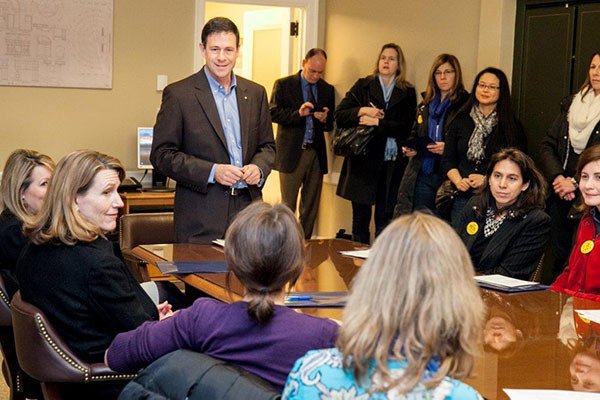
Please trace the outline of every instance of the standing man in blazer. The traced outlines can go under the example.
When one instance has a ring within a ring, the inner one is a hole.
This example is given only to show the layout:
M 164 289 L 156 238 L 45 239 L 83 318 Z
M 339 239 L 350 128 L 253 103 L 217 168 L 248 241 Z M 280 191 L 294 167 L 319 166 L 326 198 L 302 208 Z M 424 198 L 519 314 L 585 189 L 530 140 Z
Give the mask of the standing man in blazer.
M 235 24 L 227 18 L 217 17 L 208 21 L 203 28 L 200 47 L 205 59 L 204 67 L 193 75 L 170 85 L 164 89 L 161 107 L 156 121 L 150 159 L 154 167 L 167 176 L 177 181 L 174 211 L 176 238 L 178 242 L 210 243 L 213 239 L 222 238 L 226 229 L 237 213 L 252 201 L 262 197 L 261 189 L 272 167 L 274 159 L 274 141 L 265 88 L 232 73 L 239 50 L 239 31 Z
M 323 177 L 328 170 L 324 131 L 331 131 L 333 127 L 334 100 L 334 87 L 321 78 L 327 61 L 326 51 L 318 48 L 310 49 L 302 62 L 302 70 L 293 75 L 280 79 L 275 82 L 269 106 L 273 122 L 278 124 L 276 143 L 275 169 L 279 171 L 282 200 L 295 213 L 299 189 L 301 191 L 300 208 L 300 221 L 307 239 L 311 237 L 318 210 Z

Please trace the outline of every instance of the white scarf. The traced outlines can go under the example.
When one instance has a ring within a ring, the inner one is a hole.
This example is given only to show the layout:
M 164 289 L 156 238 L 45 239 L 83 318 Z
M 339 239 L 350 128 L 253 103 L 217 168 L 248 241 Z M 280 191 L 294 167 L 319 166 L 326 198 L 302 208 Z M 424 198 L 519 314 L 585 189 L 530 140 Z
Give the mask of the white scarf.
M 569 110 L 568 118 L 569 128 L 569 139 L 575 153 L 580 155 L 586 147 L 593 129 L 600 120 L 600 95 L 596 96 L 594 90 L 590 88 L 584 97 L 580 91 L 575 95 Z

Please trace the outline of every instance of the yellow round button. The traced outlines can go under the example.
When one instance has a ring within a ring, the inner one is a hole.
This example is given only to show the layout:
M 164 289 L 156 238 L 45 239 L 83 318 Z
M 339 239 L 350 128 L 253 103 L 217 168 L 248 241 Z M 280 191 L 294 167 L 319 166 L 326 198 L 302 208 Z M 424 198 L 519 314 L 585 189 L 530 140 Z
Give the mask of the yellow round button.
M 594 246 L 594 241 L 592 240 L 586 240 L 581 246 L 581 251 L 583 254 L 587 254 L 591 252 L 593 250 Z
M 423 122 L 423 118 L 421 114 L 419 114 L 417 120 L 418 124 L 422 124 Z
M 467 233 L 470 235 L 475 235 L 478 231 L 478 224 L 475 222 L 469 222 L 466 228 Z

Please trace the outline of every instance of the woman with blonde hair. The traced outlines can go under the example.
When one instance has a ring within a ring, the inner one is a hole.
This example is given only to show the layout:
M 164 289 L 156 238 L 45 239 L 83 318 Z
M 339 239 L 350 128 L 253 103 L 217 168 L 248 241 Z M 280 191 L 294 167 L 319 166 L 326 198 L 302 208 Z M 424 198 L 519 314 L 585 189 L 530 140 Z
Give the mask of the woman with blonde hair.
M 105 235 L 115 229 L 119 208 L 124 205 L 116 189 L 125 175 L 122 163 L 113 157 L 89 150 L 72 152 L 60 160 L 50 181 L 45 202 L 34 220 L 25 224 L 24 231 L 30 241 L 23 251 L 17 263 L 17 271 L 22 299 L 42 309 L 64 342 L 83 359 L 89 362 L 103 362 L 104 353 L 111 341 L 118 333 L 132 329 L 146 321 L 169 315 L 171 305 L 164 303 L 157 307 L 134 278 Z M 63 394 L 64 398 L 116 398 L 122 384 L 102 386 L 85 384 L 72 386 Z
M 437 398 L 444 399 L 481 399 L 477 392 L 456 379 L 468 376 L 472 368 L 474 355 L 478 352 L 484 313 L 484 306 L 473 278 L 474 272 L 469 255 L 460 239 L 448 224 L 433 216 L 417 212 L 397 219 L 388 226 L 374 243 L 370 256 L 355 278 L 344 314 L 336 348 L 309 352 L 297 362 L 289 376 L 282 397 L 288 399 L 352 397 L 357 398 L 394 398 L 407 395 L 415 399 Z
M 48 183 L 55 165 L 51 158 L 34 150 L 19 149 L 12 152 L 8 158 L 3 170 L 0 192 L 0 274 L 4 280 L 9 300 L 18 289 L 15 267 L 18 257 L 28 241 L 22 233 L 22 226 L 24 222 L 29 221 L 40 209 L 44 201 Z
M 352 202 L 352 235 L 355 242 L 370 243 L 370 232 L 369 228 L 372 214 L 372 206 L 375 205 L 375 221 L 376 235 L 380 233 L 391 220 L 399 186 L 407 162 L 398 154 L 398 150 L 408 136 L 414 120 L 416 109 L 416 95 L 414 87 L 406 79 L 406 63 L 401 47 L 394 43 L 389 43 L 384 45 L 380 51 L 373 74 L 358 80 L 352 87 L 336 108 L 334 116 L 337 127 L 351 127 L 359 124 L 374 127 L 373 138 L 369 143 L 365 154 L 348 156 L 344 158 L 336 194 Z

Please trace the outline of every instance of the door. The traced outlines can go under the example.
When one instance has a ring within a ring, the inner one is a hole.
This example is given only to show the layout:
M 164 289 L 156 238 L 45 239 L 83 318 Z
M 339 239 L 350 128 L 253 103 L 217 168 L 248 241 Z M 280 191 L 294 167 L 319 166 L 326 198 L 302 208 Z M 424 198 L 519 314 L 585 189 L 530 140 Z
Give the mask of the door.
M 513 75 L 521 79 L 513 79 L 513 96 L 518 117 L 524 126 L 528 137 L 529 149 L 528 153 L 539 163 L 539 156 L 538 147 L 546 131 L 559 111 L 560 100 L 571 92 L 571 56 L 573 52 L 573 37 L 575 17 L 575 8 L 557 7 L 529 9 L 525 11 L 522 41 L 520 45 L 522 49 L 522 57 L 515 56 L 515 62 Z
M 575 92 L 583 83 L 588 75 L 590 58 L 591 54 L 600 48 L 599 37 L 600 39 L 600 4 L 584 4 L 579 7 L 577 30 L 575 40 L 576 45 L 575 52 L 575 63 L 573 83 L 571 92 Z

